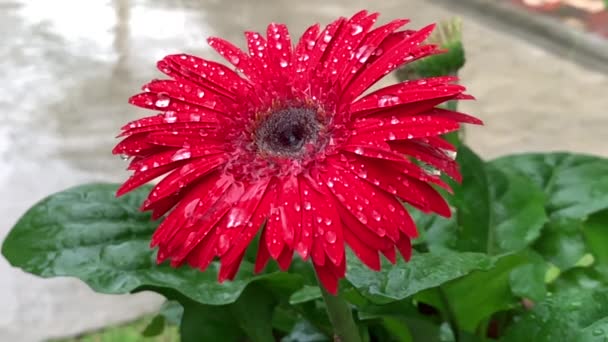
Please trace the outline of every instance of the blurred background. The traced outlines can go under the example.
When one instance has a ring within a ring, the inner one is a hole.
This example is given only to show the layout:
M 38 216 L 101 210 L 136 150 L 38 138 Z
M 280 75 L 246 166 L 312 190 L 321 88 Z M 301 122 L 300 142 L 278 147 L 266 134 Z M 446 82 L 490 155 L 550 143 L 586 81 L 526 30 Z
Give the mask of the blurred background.
M 464 25 L 463 39 L 468 61 L 461 74 L 462 82 L 478 100 L 462 103 L 460 109 L 484 119 L 486 126 L 467 128 L 467 142 L 484 157 L 491 158 L 513 152 L 563 150 L 608 156 L 608 65 L 602 56 L 608 56 L 608 13 L 603 0 L 376 0 L 309 0 L 305 1 L 269 0 L 199 0 L 0 0 L 0 241 L 5 236 L 21 214 L 35 202 L 51 193 L 79 183 L 94 181 L 119 182 L 127 177 L 125 162 L 111 153 L 119 126 L 145 113 L 127 105 L 127 98 L 138 91 L 143 83 L 161 76 L 154 63 L 168 53 L 186 52 L 218 60 L 205 42 L 207 36 L 220 36 L 244 46 L 242 31 L 246 29 L 264 31 L 270 21 L 287 23 L 294 38 L 315 21 L 324 24 L 340 16 L 349 16 L 363 8 L 381 12 L 381 23 L 399 17 L 412 18 L 411 28 L 457 16 L 462 18 Z M 0 341 L 34 341 L 75 334 L 139 317 L 158 308 L 163 299 L 148 293 L 125 297 L 98 295 L 76 279 L 39 279 L 12 268 L 0 257 Z

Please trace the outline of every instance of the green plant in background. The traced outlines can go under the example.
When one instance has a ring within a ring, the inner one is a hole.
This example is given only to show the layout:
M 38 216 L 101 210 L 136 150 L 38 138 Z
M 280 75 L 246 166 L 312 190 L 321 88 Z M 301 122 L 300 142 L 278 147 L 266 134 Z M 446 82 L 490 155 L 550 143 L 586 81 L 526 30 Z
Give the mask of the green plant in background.
M 494 160 L 483 160 L 464 144 L 459 144 L 457 159 L 463 175 L 463 184 L 452 183 L 454 194 L 445 194 L 454 212 L 451 218 L 426 215 L 411 208 L 421 236 L 413 242 L 414 253 L 409 263 L 399 259 L 394 265 L 383 259 L 381 271 L 372 271 L 349 251 L 346 277 L 339 285 L 340 296 L 346 303 L 341 317 L 356 324 L 355 336 L 343 340 L 419 342 L 503 341 L 568 342 L 606 341 L 608 337 L 608 167 L 608 159 L 572 153 L 539 153 L 508 155 Z M 145 330 L 145 335 L 152 336 L 178 325 L 181 341 L 294 341 L 331 341 L 337 323 L 326 311 L 327 304 L 311 264 L 295 257 L 288 272 L 281 272 L 274 264 L 260 274 L 254 274 L 255 246 L 248 249 L 235 280 L 221 284 L 216 281 L 220 264 L 214 261 L 206 272 L 184 267 L 175 269 L 166 264 L 157 265 L 155 251 L 149 249 L 149 242 L 157 224 L 137 208 L 150 192 L 147 186 L 117 199 L 114 195 L 119 184 L 87 184 L 52 195 L 35 205 L 23 215 L 3 243 L 2 253 L 13 266 L 43 277 L 71 276 L 81 279 L 97 292 L 115 294 L 154 290 L 169 300 Z M 414 63 L 399 74 L 407 79 L 457 73 L 464 61 L 457 20 L 443 25 L 434 37 L 452 48 L 450 53 Z

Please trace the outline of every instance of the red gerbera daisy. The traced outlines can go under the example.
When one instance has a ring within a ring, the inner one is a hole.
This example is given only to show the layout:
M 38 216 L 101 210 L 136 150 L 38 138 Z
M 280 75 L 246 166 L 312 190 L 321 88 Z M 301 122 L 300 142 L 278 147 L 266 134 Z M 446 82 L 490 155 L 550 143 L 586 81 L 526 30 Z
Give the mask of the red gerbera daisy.
M 168 214 L 154 234 L 151 245 L 159 247 L 158 262 L 169 259 L 174 267 L 185 262 L 204 271 L 216 256 L 221 262 L 219 281 L 234 277 L 248 245 L 261 229 L 255 271 L 260 271 L 272 257 L 283 270 L 288 269 L 295 250 L 303 259 L 311 258 L 320 281 L 330 292 L 335 293 L 339 279 L 345 276 L 345 243 L 370 268 L 380 270 L 379 252 L 395 263 L 395 246 L 406 260 L 411 256 L 411 239 L 417 236 L 416 227 L 401 201 L 425 211 L 450 216 L 450 208 L 432 185 L 449 188 L 436 174 L 428 172 L 412 159 L 425 163 L 457 180 L 460 176 L 453 155 L 454 147 L 438 136 L 458 129 L 461 122 L 480 124 L 474 117 L 435 107 L 445 101 L 470 98 L 451 76 L 406 81 L 362 96 L 378 80 L 401 65 L 440 52 L 436 46 L 422 44 L 434 28 L 434 24 L 418 30 L 398 30 L 409 20 L 399 19 L 372 30 L 378 14 L 361 11 L 349 19 L 340 18 L 321 30 L 317 24 L 308 28 L 294 46 L 285 25 L 270 23 L 265 37 L 258 33 L 245 32 L 249 54 L 220 38 L 209 38 L 209 45 L 236 67 L 236 71 L 221 64 L 186 54 L 171 55 L 158 62 L 158 68 L 172 79 L 154 81 L 144 86 L 144 92 L 131 98 L 130 104 L 162 112 L 157 115 L 133 121 L 122 128 L 121 141 L 112 152 L 133 157 L 129 167 L 135 173 L 118 191 L 119 196 L 161 175 L 168 174 L 154 188 L 143 205 L 143 210 L 152 210 L 154 219 Z

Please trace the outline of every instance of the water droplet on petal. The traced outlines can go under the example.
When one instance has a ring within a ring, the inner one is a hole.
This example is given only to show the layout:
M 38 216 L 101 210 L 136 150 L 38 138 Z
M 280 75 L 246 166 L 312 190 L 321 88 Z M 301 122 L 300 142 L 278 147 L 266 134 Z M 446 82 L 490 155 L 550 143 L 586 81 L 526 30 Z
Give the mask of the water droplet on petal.
M 276 45 L 277 50 L 281 50 L 282 49 L 282 45 L 281 42 L 277 42 Z
M 198 90 L 197 95 L 199 98 L 203 98 L 205 94 L 206 93 L 202 90 Z
M 399 97 L 392 95 L 385 95 L 381 97 L 380 97 L 378 101 L 378 106 L 382 107 L 391 106 L 395 105 L 399 103 Z
M 186 148 L 178 150 L 171 158 L 172 161 L 176 161 L 190 158 L 191 157 L 191 153 L 189 149 L 184 149 Z
M 233 55 L 231 56 L 230 57 L 230 62 L 235 65 L 238 65 L 240 61 L 240 58 L 238 56 L 234 55 Z
M 376 210 L 372 210 L 372 213 L 371 214 L 374 219 L 375 220 L 379 222 L 380 220 L 381 222 L 381 216 Z
M 337 236 L 335 232 L 331 231 L 327 231 L 325 234 L 325 238 L 328 243 L 332 244 L 336 242 L 337 238 Z
M 280 66 L 284 68 L 288 66 L 288 61 L 284 60 L 281 60 L 280 62 Z
M 225 234 L 221 234 L 218 241 L 218 249 L 222 251 L 225 251 L 229 246 L 229 239 L 227 235 Z
M 164 114 L 164 118 L 163 121 L 166 123 L 172 123 L 176 122 L 177 118 L 174 111 L 168 111 Z
M 304 205 L 305 210 L 310 210 L 311 208 L 311 203 L 309 202 L 305 202 Z
M 122 154 L 121 153 L 120 158 L 125 161 L 129 159 L 129 156 L 126 154 Z
M 352 35 L 354 36 L 359 34 L 363 31 L 363 27 L 361 25 L 355 24 L 356 25 L 352 25 L 351 28 L 352 29 L 351 34 Z
M 444 150 L 444 152 L 448 158 L 453 159 L 451 160 L 455 160 L 457 156 L 457 152 L 456 151 L 448 150 Z
M 165 96 L 159 95 L 157 101 L 156 99 L 155 105 L 160 108 L 165 108 L 169 106 L 170 102 L 170 98 L 169 98 Z
M 334 184 L 335 183 L 331 180 L 329 180 L 327 181 L 327 185 L 329 188 L 333 188 Z
M 296 212 L 300 212 L 301 208 L 300 204 L 298 203 L 294 203 L 294 208 Z
M 354 152 L 359 155 L 362 155 L 363 153 L 363 149 L 361 147 L 357 147 Z
M 331 40 L 332 36 L 327 34 L 325 36 L 324 34 L 323 40 L 325 43 L 329 43 Z
M 361 211 L 357 211 L 355 214 L 355 215 L 360 222 L 364 224 L 367 224 L 367 217 Z

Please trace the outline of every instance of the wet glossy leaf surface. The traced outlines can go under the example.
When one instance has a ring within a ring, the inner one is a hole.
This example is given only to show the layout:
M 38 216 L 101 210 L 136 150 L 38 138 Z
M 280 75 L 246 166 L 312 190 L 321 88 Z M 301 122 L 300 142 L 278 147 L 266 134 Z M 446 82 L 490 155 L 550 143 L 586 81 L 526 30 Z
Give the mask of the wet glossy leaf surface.
M 564 341 L 583 342 L 604 342 L 608 336 L 608 290 L 604 288 L 591 291 L 570 291 L 556 294 L 547 298 L 536 306 L 533 310 L 518 317 L 512 327 L 507 330 L 505 337 L 500 341 L 509 342 L 529 341 L 542 342 Z
M 253 275 L 253 264 L 244 261 L 239 274 L 233 282 L 217 283 L 218 265 L 214 263 L 206 273 L 187 267 L 175 269 L 166 264 L 156 265 L 155 252 L 149 248 L 150 238 L 158 222 L 151 221 L 149 213 L 142 213 L 137 209 L 147 194 L 148 188 L 143 188 L 116 199 L 114 194 L 118 186 L 111 184 L 91 184 L 69 189 L 46 198 L 29 210 L 18 222 L 4 242 L 2 252 L 12 265 L 44 277 L 67 276 L 80 278 L 95 290 L 104 293 L 127 293 L 143 286 L 175 289 L 187 296 L 202 303 L 214 305 L 227 304 L 235 301 L 249 283 L 260 280 L 297 287 L 300 280 L 298 275 L 277 272 L 268 274 Z
M 493 259 L 484 254 L 476 253 L 463 253 L 448 252 L 440 254 L 427 253 L 414 255 L 408 264 L 399 259 L 396 265 L 384 264 L 381 271 L 375 272 L 370 270 L 354 258 L 349 258 L 349 268 L 347 274 L 347 280 L 365 296 L 378 303 L 385 303 L 406 298 L 426 289 L 433 288 L 452 280 L 463 276 L 475 270 L 487 270 L 493 266 Z

